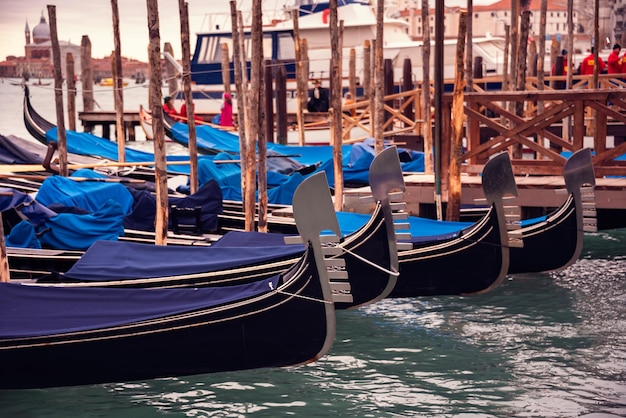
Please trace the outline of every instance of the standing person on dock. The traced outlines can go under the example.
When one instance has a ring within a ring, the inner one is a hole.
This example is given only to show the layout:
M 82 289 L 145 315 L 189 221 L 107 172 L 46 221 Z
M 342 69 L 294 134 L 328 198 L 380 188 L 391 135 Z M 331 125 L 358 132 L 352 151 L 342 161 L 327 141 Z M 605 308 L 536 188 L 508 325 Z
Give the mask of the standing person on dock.
M 625 62 L 624 57 L 619 56 L 621 49 L 621 44 L 614 44 L 612 53 L 608 57 L 607 64 L 608 70 L 608 74 L 618 74 L 623 72 L 623 66 Z
M 311 93 L 310 98 L 307 105 L 307 110 L 310 112 L 327 112 L 329 109 L 329 96 L 327 90 L 321 87 L 321 83 L 319 79 L 315 79 L 313 82 L 314 87 Z
M 595 62 L 594 51 L 594 47 L 591 47 L 591 53 L 581 62 L 580 69 L 580 75 L 593 75 L 594 73 Z M 602 73 L 605 68 L 605 64 L 601 57 L 598 56 L 598 73 Z
M 224 93 L 223 98 L 224 100 L 222 105 L 221 110 L 219 125 L 225 127 L 233 127 L 232 102 L 232 96 L 228 93 Z

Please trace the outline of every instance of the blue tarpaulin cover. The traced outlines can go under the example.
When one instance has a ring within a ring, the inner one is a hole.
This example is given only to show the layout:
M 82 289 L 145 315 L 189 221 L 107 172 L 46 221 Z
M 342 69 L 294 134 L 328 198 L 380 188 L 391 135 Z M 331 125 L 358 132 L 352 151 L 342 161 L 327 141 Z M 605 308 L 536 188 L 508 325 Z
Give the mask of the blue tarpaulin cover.
M 80 181 L 76 181 L 60 176 L 49 176 L 42 184 L 37 194 L 36 198 L 42 205 L 50 206 L 54 204 L 69 207 L 77 207 L 92 212 L 100 209 L 108 199 L 116 200 L 122 209 L 125 215 L 131 212 L 134 199 L 132 195 L 126 187 L 120 183 L 114 182 Z
M 278 276 L 243 285 L 209 288 L 151 289 L 66 288 L 30 286 L 0 282 L 0 338 L 4 339 L 26 337 L 31 337 L 98 329 L 164 317 L 227 303 L 265 293 L 277 287 Z
M 216 271 L 239 266 L 252 265 L 276 258 L 302 254 L 304 250 L 303 246 L 293 245 L 246 242 L 245 233 L 232 236 L 227 244 L 208 247 L 160 246 L 138 243 L 101 241 L 94 243 L 74 266 L 63 275 L 67 278 L 86 281 L 103 281 L 139 278 L 149 278 Z

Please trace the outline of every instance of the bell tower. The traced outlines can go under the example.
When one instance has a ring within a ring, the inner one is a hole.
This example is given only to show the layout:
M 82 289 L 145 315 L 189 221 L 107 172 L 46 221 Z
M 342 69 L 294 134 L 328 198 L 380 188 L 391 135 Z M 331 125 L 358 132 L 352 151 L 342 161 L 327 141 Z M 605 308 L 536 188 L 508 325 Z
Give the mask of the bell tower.
M 27 19 L 26 21 L 25 28 L 25 44 L 28 45 L 31 43 L 31 34 L 30 30 Z

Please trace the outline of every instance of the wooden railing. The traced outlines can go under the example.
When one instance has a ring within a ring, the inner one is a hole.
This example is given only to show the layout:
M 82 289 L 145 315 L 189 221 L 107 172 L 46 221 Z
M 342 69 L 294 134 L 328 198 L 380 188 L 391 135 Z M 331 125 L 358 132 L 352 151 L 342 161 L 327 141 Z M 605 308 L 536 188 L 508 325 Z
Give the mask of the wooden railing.
M 462 156 L 463 170 L 469 173 L 480 173 L 488 158 L 505 150 L 510 150 L 515 174 L 542 175 L 561 175 L 566 159 L 560 152 L 567 151 L 574 152 L 586 146 L 592 146 L 594 153 L 594 167 L 597 176 L 617 175 L 626 177 L 626 161 L 615 160 L 626 152 L 626 84 L 620 77 L 601 75 L 598 84 L 608 88 L 588 89 L 592 76 L 574 76 L 574 88 L 567 90 L 554 90 L 547 86 L 543 91 L 537 90 L 536 78 L 529 77 L 526 91 L 513 92 L 499 91 L 480 91 L 464 94 L 465 104 L 464 108 L 466 147 Z M 422 93 L 421 89 L 385 96 L 385 110 L 388 115 L 384 127 L 385 137 L 406 134 L 420 135 L 424 121 L 422 114 Z M 364 138 L 350 138 L 350 130 L 357 127 L 370 133 L 370 100 L 362 100 L 343 108 L 344 142 L 355 142 Z M 442 142 L 443 168 L 448 167 L 450 161 L 444 158 L 450 154 L 451 123 L 442 123 Z M 443 94 L 442 120 L 451 120 L 452 94 Z M 502 79 L 492 77 L 473 80 L 479 91 L 481 85 L 498 84 Z M 565 80 L 565 77 L 546 77 L 546 83 L 556 80 Z M 407 110 L 412 107 L 413 118 L 407 118 Z M 607 136 L 615 138 L 613 143 L 607 143 Z M 355 116 L 348 114 L 355 109 Z

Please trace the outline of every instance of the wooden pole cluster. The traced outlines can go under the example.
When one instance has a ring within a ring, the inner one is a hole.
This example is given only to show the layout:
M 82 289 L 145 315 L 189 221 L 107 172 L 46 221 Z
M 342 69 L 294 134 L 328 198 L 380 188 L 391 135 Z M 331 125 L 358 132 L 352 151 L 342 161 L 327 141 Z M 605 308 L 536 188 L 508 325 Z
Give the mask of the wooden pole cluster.
M 166 245 L 169 218 L 166 155 L 163 114 L 161 84 L 162 86 L 161 69 L 160 30 L 157 0 L 147 0 L 147 18 L 150 43 L 149 48 L 150 79 L 151 100 L 150 105 L 152 116 L 154 142 L 156 197 L 155 236 L 155 245 Z
M 183 68 L 182 80 L 186 103 L 188 131 L 188 145 L 190 160 L 190 191 L 193 195 L 198 189 L 198 159 L 197 140 L 195 118 L 195 108 L 192 95 L 190 62 L 191 58 L 190 47 L 190 38 L 188 8 L 188 3 L 183 0 L 179 0 L 179 9 L 181 32 L 181 44 Z
M 113 29 L 114 39 L 114 50 L 112 54 L 113 84 L 114 101 L 116 114 L 116 137 L 118 148 L 118 161 L 125 162 L 125 136 L 124 125 L 123 80 L 123 74 L 121 58 L 121 44 L 119 26 L 119 13 L 117 0 L 111 0 L 112 10 Z
M 461 10 L 460 15 L 457 42 L 455 79 L 452 103 L 452 134 L 450 152 L 450 161 L 448 187 L 448 203 L 446 213 L 446 220 L 451 221 L 460 221 L 461 187 L 461 166 L 463 150 L 463 146 L 462 141 L 463 137 L 464 105 L 464 96 L 463 92 L 465 88 L 464 73 L 463 62 L 464 62 L 467 12 Z
M 59 158 L 59 174 L 63 176 L 68 176 L 68 169 L 66 135 L 63 106 L 63 78 L 62 74 L 60 49 L 57 32 L 56 9 L 55 5 L 48 5 L 47 8 L 49 16 L 54 70 L 55 102 L 57 125 L 57 131 Z

